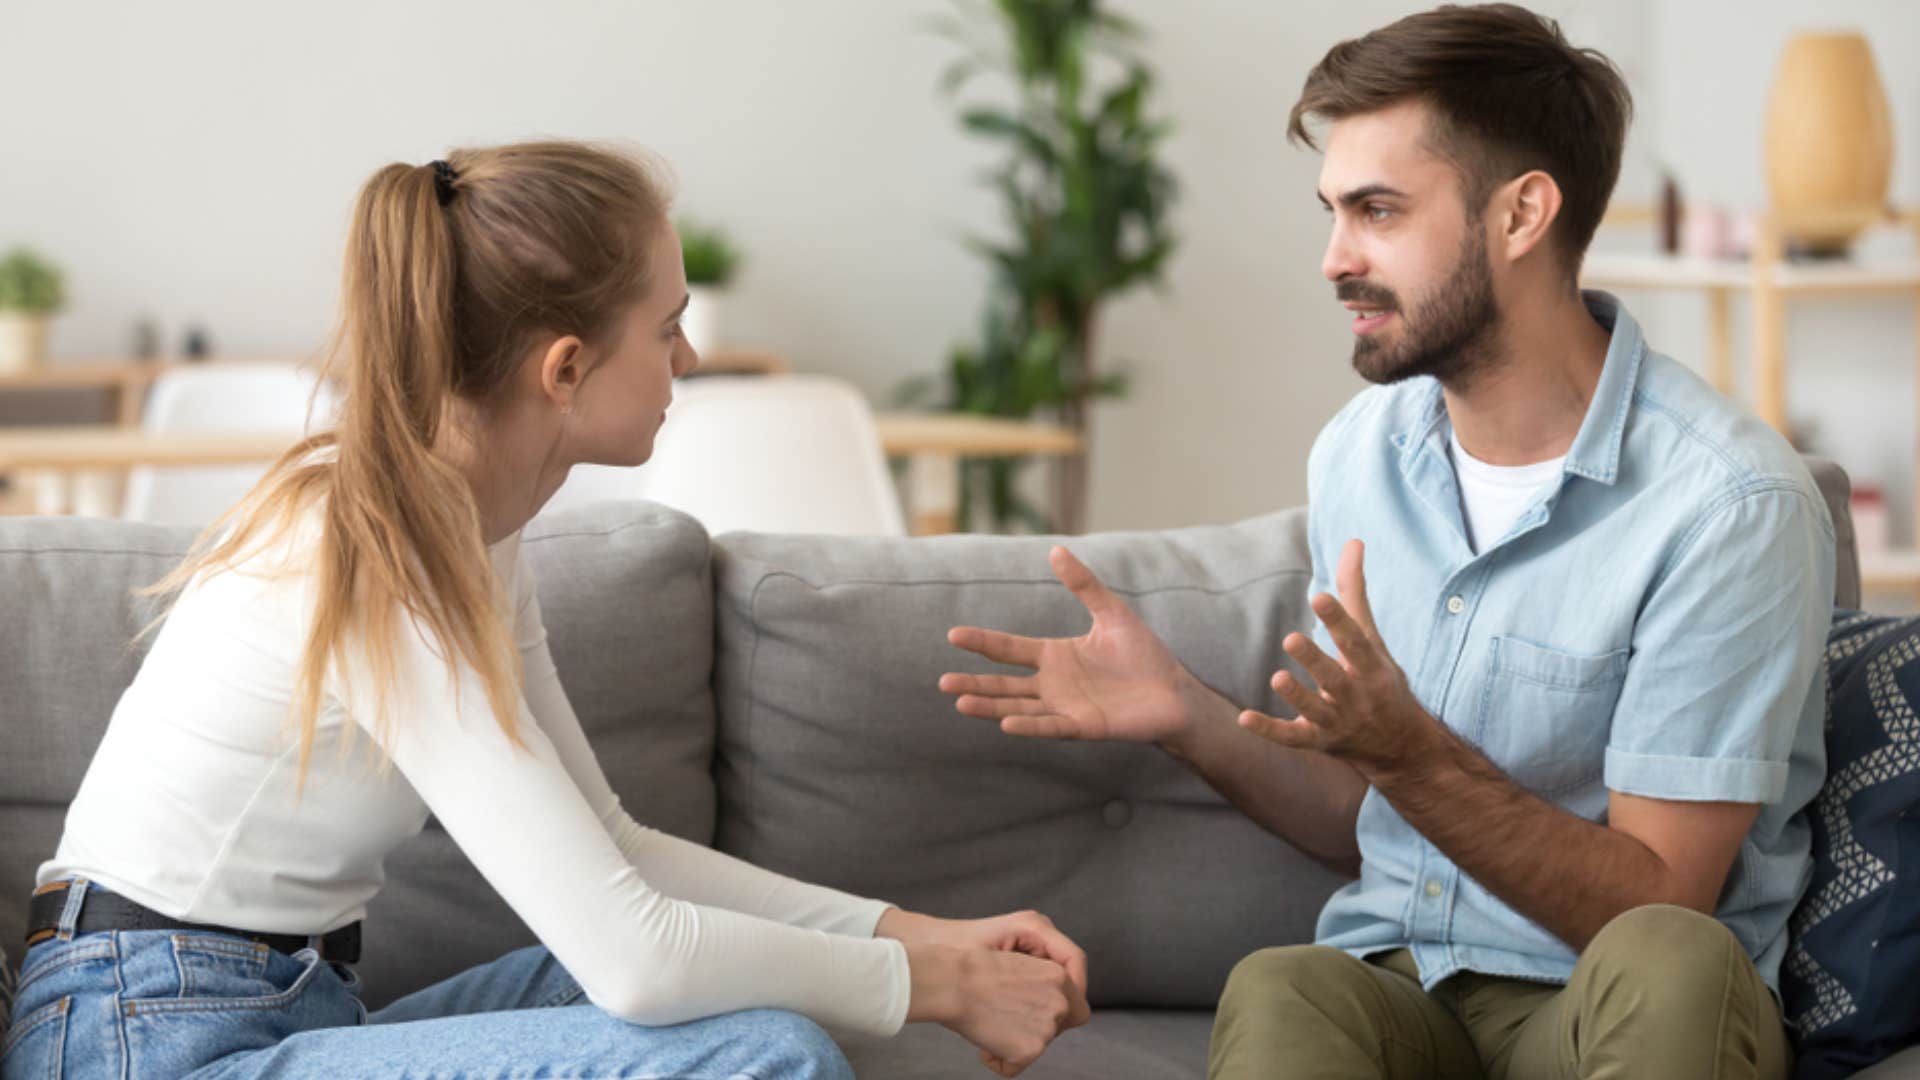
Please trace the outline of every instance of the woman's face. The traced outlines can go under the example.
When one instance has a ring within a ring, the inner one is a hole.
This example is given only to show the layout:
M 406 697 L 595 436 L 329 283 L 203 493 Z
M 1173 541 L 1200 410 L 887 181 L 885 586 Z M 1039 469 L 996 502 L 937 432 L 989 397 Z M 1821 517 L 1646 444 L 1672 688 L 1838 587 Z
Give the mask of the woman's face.
M 661 223 L 652 248 L 648 293 L 622 315 L 608 351 L 578 388 L 563 422 L 563 454 L 569 462 L 633 467 L 648 460 L 672 399 L 672 380 L 693 371 L 700 359 L 681 332 L 680 321 L 688 296 L 680 242 L 670 223 Z

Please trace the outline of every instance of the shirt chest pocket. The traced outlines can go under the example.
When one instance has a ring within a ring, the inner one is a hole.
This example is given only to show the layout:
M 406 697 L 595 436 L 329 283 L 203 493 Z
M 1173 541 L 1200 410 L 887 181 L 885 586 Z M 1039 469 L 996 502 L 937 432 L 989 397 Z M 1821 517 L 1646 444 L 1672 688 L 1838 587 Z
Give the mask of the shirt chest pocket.
M 1490 665 L 1475 732 L 1480 749 L 1522 787 L 1548 798 L 1598 780 L 1602 775 L 1612 719 L 1626 675 L 1629 652 L 1626 648 L 1598 655 L 1565 652 L 1503 636 L 1490 644 Z

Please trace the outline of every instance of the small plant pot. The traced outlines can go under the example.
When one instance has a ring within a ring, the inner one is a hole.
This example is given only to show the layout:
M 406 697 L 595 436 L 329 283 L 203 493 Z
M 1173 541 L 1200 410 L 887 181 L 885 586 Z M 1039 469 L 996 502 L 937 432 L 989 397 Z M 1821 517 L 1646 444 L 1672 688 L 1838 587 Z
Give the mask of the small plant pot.
M 706 285 L 692 285 L 688 289 L 689 301 L 681 321 L 683 335 L 696 352 L 704 354 L 718 349 L 722 339 L 724 310 L 726 293 L 724 289 Z
M 49 321 L 47 316 L 16 311 L 0 311 L 0 373 L 19 373 L 34 370 L 43 365 L 46 355 Z

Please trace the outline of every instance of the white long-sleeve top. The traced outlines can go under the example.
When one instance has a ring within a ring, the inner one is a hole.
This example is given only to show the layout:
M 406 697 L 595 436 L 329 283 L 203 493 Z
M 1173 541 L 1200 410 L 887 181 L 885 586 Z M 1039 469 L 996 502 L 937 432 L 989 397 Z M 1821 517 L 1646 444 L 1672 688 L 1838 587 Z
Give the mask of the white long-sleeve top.
M 886 904 L 800 883 L 634 823 L 612 792 L 559 682 L 518 533 L 490 550 L 524 669 L 518 728 L 524 748 L 512 746 L 497 724 L 478 675 L 465 664 L 451 670 L 434 642 L 404 617 L 389 712 L 391 769 L 375 748 L 371 677 L 328 678 L 304 791 L 296 795 L 297 739 L 290 717 L 293 689 L 314 606 L 312 577 L 297 568 L 314 535 L 310 527 L 232 569 L 190 582 L 120 702 L 68 814 L 58 853 L 37 871 L 39 884 L 80 875 L 170 917 L 261 932 L 319 934 L 359 920 L 384 881 L 383 859 L 432 815 L 599 1007 L 639 1024 L 665 1025 L 747 1008 L 782 1007 L 844 1029 L 890 1035 L 903 1025 L 911 992 L 906 954 L 900 942 L 872 937 Z M 457 898 L 449 898 L 448 919 L 460 918 Z

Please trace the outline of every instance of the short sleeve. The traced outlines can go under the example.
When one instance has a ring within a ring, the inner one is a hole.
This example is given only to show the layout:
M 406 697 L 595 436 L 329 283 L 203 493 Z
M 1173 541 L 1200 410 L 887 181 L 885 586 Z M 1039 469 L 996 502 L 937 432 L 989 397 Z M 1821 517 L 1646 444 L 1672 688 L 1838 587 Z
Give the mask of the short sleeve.
M 1629 665 L 1611 729 L 1603 779 L 1610 790 L 1653 798 L 1770 803 L 1783 797 L 1795 735 L 1812 708 L 1817 723 L 1816 682 L 1831 614 L 1834 582 L 1834 533 L 1823 508 L 1798 487 L 1778 486 L 1741 494 L 1710 510 L 1680 543 L 1646 600 L 1634 628 Z

